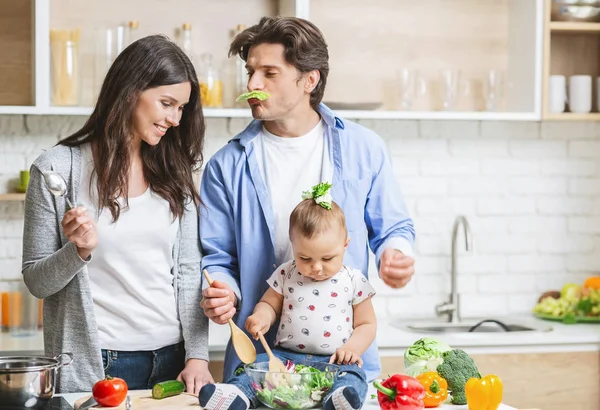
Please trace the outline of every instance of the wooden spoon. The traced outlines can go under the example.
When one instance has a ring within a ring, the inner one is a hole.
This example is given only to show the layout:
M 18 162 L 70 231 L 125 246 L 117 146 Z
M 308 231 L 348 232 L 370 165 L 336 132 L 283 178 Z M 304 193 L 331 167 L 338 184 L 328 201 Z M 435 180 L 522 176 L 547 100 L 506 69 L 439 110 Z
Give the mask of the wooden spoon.
M 273 354 L 264 337 L 262 333 L 259 330 L 258 335 L 260 340 L 269 358 L 269 371 L 283 372 L 287 372 L 287 369 L 284 363 L 277 357 Z
M 235 351 L 241 361 L 245 364 L 254 363 L 256 359 L 256 350 L 254 344 L 244 331 L 239 328 L 233 321 L 231 318 L 228 321 L 230 327 L 232 343 Z M 213 281 L 207 271 L 203 269 L 203 273 L 210 286 L 212 286 Z

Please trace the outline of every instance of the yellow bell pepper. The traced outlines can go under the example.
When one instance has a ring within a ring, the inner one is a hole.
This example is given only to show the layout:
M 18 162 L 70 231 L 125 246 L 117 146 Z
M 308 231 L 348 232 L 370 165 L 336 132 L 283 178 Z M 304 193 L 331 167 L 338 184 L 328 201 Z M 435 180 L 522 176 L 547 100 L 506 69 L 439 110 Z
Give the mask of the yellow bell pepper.
M 502 381 L 495 375 L 487 375 L 481 378 L 470 378 L 465 385 L 465 391 L 468 408 L 470 410 L 496 410 L 502 401 L 503 387 Z
M 432 372 L 426 372 L 417 376 L 416 378 L 423 386 L 425 390 L 424 404 L 425 408 L 432 408 L 440 406 L 448 397 L 448 388 L 447 381 L 444 379 L 436 372 L 430 371 Z

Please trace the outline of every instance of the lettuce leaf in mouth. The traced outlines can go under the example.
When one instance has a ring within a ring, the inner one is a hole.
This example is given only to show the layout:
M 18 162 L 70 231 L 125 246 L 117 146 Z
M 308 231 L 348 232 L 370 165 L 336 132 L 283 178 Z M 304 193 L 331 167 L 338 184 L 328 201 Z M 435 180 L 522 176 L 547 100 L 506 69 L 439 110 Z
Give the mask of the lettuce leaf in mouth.
M 255 98 L 261 101 L 262 101 L 266 100 L 269 96 L 269 94 L 265 92 L 261 91 L 251 91 L 242 94 L 238 96 L 236 100 L 237 102 L 246 101 L 250 99 Z

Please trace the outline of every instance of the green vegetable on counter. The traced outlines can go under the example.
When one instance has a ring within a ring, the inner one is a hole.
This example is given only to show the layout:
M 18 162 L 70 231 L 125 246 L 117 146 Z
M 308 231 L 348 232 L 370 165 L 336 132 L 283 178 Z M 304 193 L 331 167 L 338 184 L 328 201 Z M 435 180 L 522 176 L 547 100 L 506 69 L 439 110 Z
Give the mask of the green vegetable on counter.
M 158 383 L 153 386 L 152 393 L 152 397 L 155 399 L 162 399 L 173 396 L 179 395 L 185 391 L 185 386 L 182 382 L 175 380 L 171 380 Z
M 250 99 L 255 98 L 261 101 L 262 101 L 266 100 L 269 96 L 269 94 L 265 92 L 261 91 L 252 91 L 241 94 L 237 97 L 236 101 L 239 102 L 246 101 Z
M 464 351 L 460 349 L 453 349 L 442 354 L 443 363 L 437 366 L 437 373 L 447 381 L 452 396 L 451 403 L 458 405 L 463 405 L 467 404 L 465 392 L 465 385 L 470 378 L 481 378 L 478 368 L 472 358 Z
M 415 377 L 423 373 L 430 371 L 435 371 L 438 365 L 442 363 L 442 354 L 447 351 L 451 351 L 451 347 L 445 343 L 430 337 L 425 337 L 418 340 L 405 351 L 404 357 L 405 373 L 410 376 Z

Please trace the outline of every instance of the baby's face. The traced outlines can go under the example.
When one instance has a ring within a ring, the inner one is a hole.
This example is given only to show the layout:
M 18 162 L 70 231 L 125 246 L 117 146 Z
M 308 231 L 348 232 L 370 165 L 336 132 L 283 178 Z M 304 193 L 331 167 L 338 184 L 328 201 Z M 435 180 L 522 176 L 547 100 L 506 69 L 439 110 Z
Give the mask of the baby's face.
M 298 232 L 293 232 L 291 236 L 291 241 L 297 268 L 302 275 L 320 281 L 327 279 L 338 273 L 342 266 L 344 254 L 349 242 L 346 233 L 343 229 L 330 229 L 322 233 L 313 235 L 313 237 L 307 238 Z

